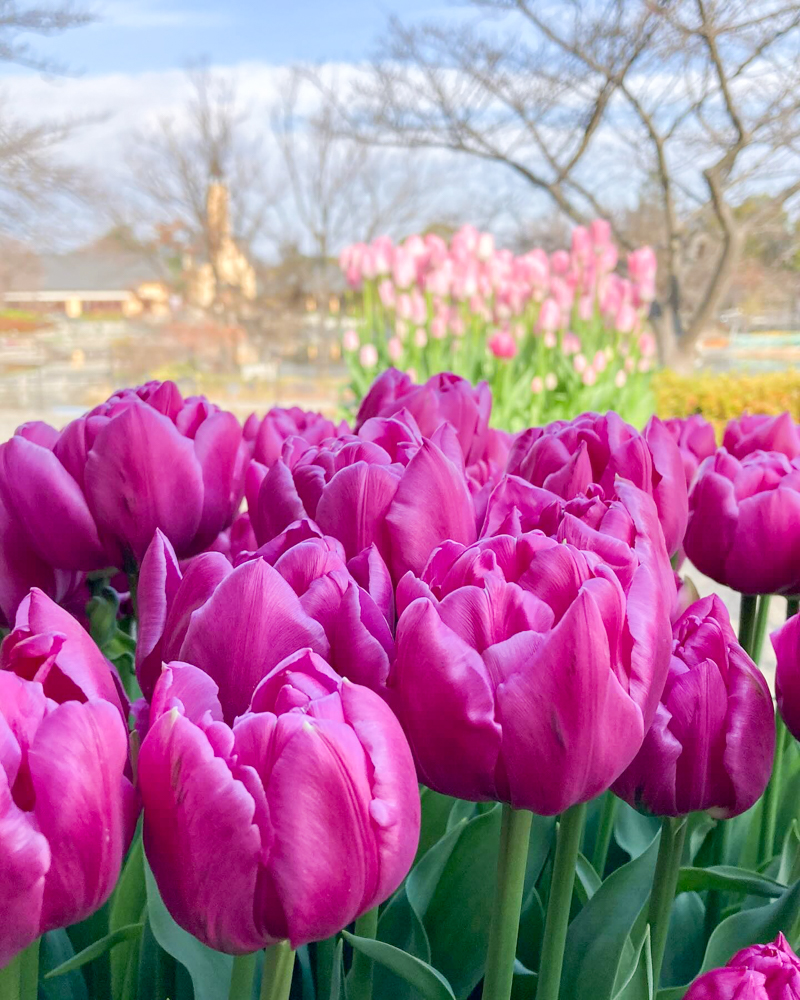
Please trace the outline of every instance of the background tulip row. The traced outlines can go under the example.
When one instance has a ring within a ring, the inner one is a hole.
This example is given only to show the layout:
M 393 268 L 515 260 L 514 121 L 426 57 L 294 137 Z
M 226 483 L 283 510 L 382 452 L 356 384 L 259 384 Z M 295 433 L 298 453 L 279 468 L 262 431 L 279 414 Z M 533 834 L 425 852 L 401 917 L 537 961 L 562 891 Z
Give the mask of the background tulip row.
M 59 431 L 40 423 L 25 424 L 0 449 L 0 611 L 6 625 L 0 660 L 0 991 L 1 1000 L 226 1000 L 379 1000 L 673 1000 L 793 1000 L 800 991 L 800 690 L 800 428 L 791 415 L 744 415 L 729 422 L 720 441 L 703 417 L 650 419 L 640 432 L 615 413 L 589 413 L 512 433 L 492 427 L 492 391 L 452 374 L 433 375 L 424 385 L 391 368 L 372 383 L 351 426 L 291 408 L 240 422 L 203 398 L 183 398 L 171 382 L 124 390 Z M 770 601 L 785 601 L 787 621 L 774 635 L 777 707 L 759 667 Z M 742 595 L 738 637 L 719 596 L 698 597 L 687 563 Z
M 598 218 L 590 226 L 574 228 L 570 248 L 549 253 L 537 248 L 519 256 L 495 247 L 492 235 L 466 225 L 454 234 L 449 244 L 437 234 L 413 235 L 397 246 L 386 236 L 345 248 L 340 257 L 340 266 L 351 292 L 344 322 L 343 346 L 355 398 L 362 399 L 377 371 L 390 364 L 422 380 L 448 367 L 475 383 L 484 378 L 494 391 L 496 426 L 515 431 L 534 423 L 575 415 L 579 411 L 613 408 L 627 419 L 642 424 L 653 410 L 648 375 L 654 366 L 656 341 L 644 322 L 655 295 L 656 256 L 647 246 L 627 254 L 625 278 L 614 272 L 619 260 L 608 223 Z

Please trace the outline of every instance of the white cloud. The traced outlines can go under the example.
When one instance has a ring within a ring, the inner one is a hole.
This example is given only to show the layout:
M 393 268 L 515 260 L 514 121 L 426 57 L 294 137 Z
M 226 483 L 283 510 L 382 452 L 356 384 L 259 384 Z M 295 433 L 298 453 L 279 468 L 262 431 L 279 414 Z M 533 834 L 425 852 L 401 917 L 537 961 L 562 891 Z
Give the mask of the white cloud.
M 154 0 L 107 0 L 96 9 L 100 19 L 95 28 L 119 27 L 131 29 L 211 28 L 229 25 L 233 20 L 225 11 L 200 11 L 185 7 L 172 7 Z

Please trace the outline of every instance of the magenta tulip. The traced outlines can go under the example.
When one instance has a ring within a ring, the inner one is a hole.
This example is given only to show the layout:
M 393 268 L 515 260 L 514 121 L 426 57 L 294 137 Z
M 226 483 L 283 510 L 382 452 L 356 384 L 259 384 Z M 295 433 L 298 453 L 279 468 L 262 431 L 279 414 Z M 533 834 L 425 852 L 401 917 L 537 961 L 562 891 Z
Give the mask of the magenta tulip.
M 800 960 L 781 932 L 775 941 L 768 944 L 757 944 L 741 950 L 731 958 L 724 968 L 712 970 L 695 981 L 685 995 L 685 1000 L 800 1000 Z
M 0 670 L 11 671 L 26 680 L 40 683 L 47 698 L 60 703 L 70 700 L 83 701 L 100 699 L 110 702 L 121 714 L 123 721 L 127 720 L 127 701 L 120 681 L 114 669 L 79 622 L 40 590 L 34 588 L 20 604 L 13 629 L 0 646 Z
M 673 650 L 669 673 L 656 717 L 635 759 L 613 786 L 615 793 L 632 805 L 657 816 L 677 816 L 704 809 L 720 819 L 738 815 L 750 808 L 762 795 L 771 774 L 775 740 L 774 717 L 771 694 L 764 677 L 736 640 L 724 603 L 715 595 L 693 603 L 673 625 Z
M 800 615 L 795 614 L 779 629 L 770 636 L 775 652 L 777 661 L 775 683 L 776 698 L 779 712 L 788 729 L 796 739 L 800 739 Z
M 729 453 L 740 460 L 755 451 L 770 451 L 783 453 L 790 460 L 800 456 L 800 425 L 796 424 L 788 411 L 776 416 L 760 414 L 743 414 L 740 418 L 729 420 L 724 433 L 723 445 Z
M 484 381 L 473 387 L 469 381 L 451 373 L 443 373 L 432 376 L 424 385 L 415 385 L 409 378 L 390 368 L 376 379 L 360 407 L 355 426 L 356 433 L 371 417 L 392 417 L 404 409 L 413 416 L 422 435 L 431 438 L 442 424 L 448 421 L 454 429 L 462 449 L 465 463 L 469 466 L 482 458 L 485 450 L 492 403 L 491 391 Z
M 379 696 L 336 675 L 317 655 L 306 648 L 283 661 L 258 685 L 248 710 L 229 727 L 224 722 L 212 679 L 192 666 L 175 662 L 164 669 L 154 692 L 149 731 L 139 754 L 139 780 L 143 797 L 145 850 L 166 906 L 181 926 L 212 948 L 234 954 L 248 953 L 288 937 L 293 947 L 330 936 L 387 898 L 405 878 L 417 848 L 420 818 L 419 797 L 411 754 L 398 722 Z
M 567 515 L 554 539 L 538 531 L 485 538 L 470 547 L 449 541 L 434 553 L 420 578 L 408 573 L 398 586 L 397 662 L 390 678 L 391 698 L 415 754 L 420 780 L 440 792 L 471 800 L 499 800 L 549 816 L 597 795 L 610 786 L 638 752 L 656 710 L 669 663 L 671 596 L 666 594 L 650 549 L 654 543 L 668 568 L 660 531 L 653 540 L 642 537 L 643 559 L 629 548 L 626 566 L 621 558 L 622 542 L 614 543 L 616 567 L 607 564 L 597 550 L 583 547 L 582 537 L 597 531 Z M 637 490 L 642 503 L 653 509 L 651 499 Z
M 700 463 L 716 451 L 716 441 L 714 427 L 698 413 L 684 418 L 671 418 L 664 421 L 664 425 L 677 443 L 683 463 L 687 487 L 691 485 Z
M 411 414 L 403 413 L 394 418 L 374 418 L 361 425 L 358 436 L 346 435 L 313 449 L 296 438 L 288 440 L 281 459 L 275 463 L 261 482 L 254 505 L 249 487 L 250 506 L 249 512 L 257 539 L 264 544 L 298 520 L 311 517 L 324 533 L 340 539 L 348 559 L 374 543 L 397 580 L 408 568 L 420 572 L 433 549 L 447 538 L 469 543 L 476 538 L 475 509 L 471 500 L 458 441 L 450 425 L 442 424 L 432 439 L 422 437 Z
M 150 699 L 164 662 L 181 659 L 207 672 L 217 684 L 225 718 L 229 722 L 245 710 L 258 683 L 276 664 L 300 648 L 309 647 L 329 660 L 341 674 L 382 691 L 394 658 L 392 586 L 387 568 L 374 548 L 367 548 L 347 567 L 340 542 L 322 536 L 314 524 L 300 522 L 256 553 L 248 555 L 234 568 L 221 553 L 205 553 L 190 561 L 182 572 L 166 537 L 158 532 L 144 558 L 139 581 L 140 636 L 136 653 L 137 674 L 143 694 Z
M 700 466 L 690 496 L 688 526 L 685 539 L 686 554 L 698 569 L 719 583 L 744 593 L 800 593 L 800 459 L 790 460 L 779 452 L 754 452 L 740 461 L 721 448 Z
M 570 421 L 558 421 L 541 428 L 532 428 L 518 436 L 509 454 L 507 472 L 568 499 L 585 492 L 591 484 L 601 485 L 607 498 L 613 496 L 616 477 L 620 476 L 653 496 L 669 553 L 675 553 L 682 543 L 687 521 L 687 492 L 682 459 L 676 443 L 661 421 L 653 416 L 641 434 L 614 413 L 602 415 L 587 412 Z
M 132 832 L 134 797 L 132 787 L 124 774 L 127 757 L 127 734 L 116 708 L 104 700 L 69 700 L 60 705 L 45 694 L 41 685 L 4 670 L 0 674 L 0 900 L 0 968 L 47 930 L 63 927 L 85 919 L 105 902 L 117 881 L 123 855 Z
M 317 412 L 305 411 L 298 407 L 284 408 L 274 407 L 261 420 L 253 413 L 244 424 L 244 437 L 252 446 L 252 458 L 268 468 L 279 458 L 284 442 L 290 437 L 297 436 L 312 445 L 318 445 L 328 438 L 333 438 L 349 431 L 347 424 L 343 421 L 338 425 Z
M 93 570 L 141 559 L 157 527 L 164 531 L 182 557 L 204 550 L 232 522 L 241 501 L 246 453 L 238 420 L 201 397 L 183 399 L 174 383 L 164 382 L 123 390 L 65 428 L 50 447 L 18 434 L 0 448 L 0 492 L 5 506 L 19 524 L 29 546 L 49 565 L 70 570 Z

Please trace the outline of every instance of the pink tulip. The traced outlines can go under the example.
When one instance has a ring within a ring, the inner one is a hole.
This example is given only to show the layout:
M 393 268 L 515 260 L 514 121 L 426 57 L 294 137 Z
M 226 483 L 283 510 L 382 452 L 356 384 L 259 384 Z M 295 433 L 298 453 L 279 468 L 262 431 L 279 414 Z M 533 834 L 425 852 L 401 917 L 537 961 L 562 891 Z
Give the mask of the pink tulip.
M 536 327 L 538 331 L 555 331 L 559 329 L 562 324 L 562 315 L 558 303 L 552 298 L 546 298 L 542 304 L 537 321 Z
M 474 387 L 465 379 L 450 373 L 442 373 L 432 376 L 424 385 L 418 386 L 392 368 L 378 377 L 363 400 L 356 419 L 355 430 L 357 434 L 365 421 L 374 416 L 389 417 L 404 409 L 412 415 L 424 437 L 431 437 L 444 422 L 449 422 L 455 430 L 468 465 L 477 460 L 484 448 L 492 404 L 491 392 L 485 381 Z
M 570 264 L 570 258 L 568 252 L 562 250 L 553 252 L 550 256 L 550 265 L 553 272 L 559 275 L 564 275 L 568 272 Z
M 362 346 L 359 353 L 359 361 L 363 368 L 367 369 L 371 369 L 377 366 L 379 360 L 377 350 L 374 344 L 369 343 Z
M 397 362 L 403 357 L 404 349 L 402 341 L 396 337 L 391 337 L 387 343 L 387 352 L 390 360 Z
M 664 425 L 673 437 L 678 445 L 684 465 L 687 487 L 691 485 L 700 463 L 715 452 L 716 448 L 715 432 L 713 426 L 698 413 L 685 418 L 671 418 L 664 421 Z
M 342 341 L 344 350 L 350 352 L 354 352 L 358 350 L 360 346 L 360 340 L 356 331 L 352 329 L 346 329 L 343 335 Z
M 284 657 L 305 646 L 326 657 L 339 673 L 382 692 L 394 657 L 392 586 L 387 567 L 373 546 L 367 546 L 347 565 L 344 550 L 336 539 L 324 537 L 314 523 L 301 520 L 254 553 L 248 553 L 234 568 L 218 553 L 206 553 L 189 562 L 182 572 L 165 536 L 156 535 L 142 565 L 139 588 L 140 638 L 136 652 L 137 678 L 146 697 L 151 698 L 163 662 L 179 658 L 201 668 L 217 683 L 225 718 L 230 721 L 245 710 L 260 679 Z
M 387 309 L 394 309 L 396 302 L 396 295 L 393 283 L 388 279 L 383 279 L 378 286 L 378 294 L 382 305 Z
M 398 585 L 397 661 L 390 679 L 391 697 L 415 755 L 420 780 L 440 792 L 471 800 L 499 800 L 549 816 L 593 797 L 608 787 L 637 754 L 657 707 L 669 663 L 669 607 L 660 579 L 670 572 L 651 499 L 627 485 L 625 537 L 614 534 L 620 516 L 603 508 L 598 525 L 608 518 L 606 532 L 580 517 L 564 514 L 562 501 L 550 494 L 541 511 L 553 515 L 557 537 L 548 537 L 540 530 L 486 537 L 470 547 L 448 541 L 435 552 L 420 577 L 409 573 Z M 535 488 L 509 480 L 496 489 Z M 638 535 L 632 523 L 649 520 L 651 526 Z
M 318 412 L 305 411 L 298 407 L 284 408 L 275 407 L 261 420 L 253 413 L 246 423 L 244 431 L 245 439 L 251 442 L 252 458 L 268 468 L 275 462 L 280 455 L 284 442 L 290 437 L 297 436 L 311 444 L 319 444 L 325 439 L 335 437 L 348 431 L 347 425 L 343 420 L 338 426 Z
M 774 715 L 769 687 L 756 666 L 738 643 L 723 602 L 713 595 L 693 603 L 673 625 L 673 651 L 669 674 L 656 717 L 636 758 L 614 785 L 614 791 L 633 806 L 642 807 L 651 815 L 676 816 L 705 809 L 718 818 L 728 818 L 745 812 L 761 797 L 771 774 L 775 740 Z
M 800 960 L 780 932 L 775 941 L 769 944 L 757 944 L 744 949 L 733 956 L 724 968 L 715 969 L 698 978 L 686 992 L 684 1000 L 798 1000 L 800 996 Z
M 505 359 L 512 359 L 518 354 L 518 345 L 513 335 L 508 330 L 496 330 L 493 335 L 489 338 L 488 343 L 489 350 L 495 357 Z
M 771 451 L 783 453 L 790 460 L 800 456 L 800 425 L 796 424 L 788 411 L 776 416 L 770 416 L 763 414 L 743 414 L 740 418 L 729 420 L 724 433 L 723 445 L 734 457 L 741 459 L 755 451 Z
M 150 729 L 139 754 L 139 779 L 145 811 L 144 839 L 147 855 L 163 899 L 175 921 L 211 948 L 240 955 L 288 938 L 293 947 L 329 937 L 390 896 L 405 877 L 417 849 L 420 818 L 419 795 L 408 745 L 392 712 L 375 693 L 338 677 L 316 654 L 304 648 L 277 665 L 259 685 L 246 712 L 226 726 L 212 680 L 194 665 L 169 663 L 157 683 L 150 715 Z
M 127 758 L 127 733 L 116 706 L 97 698 L 74 700 L 69 692 L 62 703 L 53 699 L 56 689 L 46 696 L 39 682 L 26 680 L 6 670 L 0 672 L 0 896 L 4 903 L 0 919 L 0 968 L 45 932 L 79 922 L 100 908 L 109 896 L 119 877 L 121 863 L 135 824 L 135 798 L 131 784 L 124 775 Z
M 700 465 L 689 498 L 689 517 L 685 540 L 686 554 L 698 569 L 718 582 L 744 593 L 800 593 L 800 458 L 790 461 L 783 453 L 756 451 L 739 461 L 722 448 Z
M 779 711 L 788 729 L 796 739 L 800 739 L 800 615 L 795 614 L 782 626 L 771 635 L 772 644 L 775 651 L 777 663 L 775 682 L 776 698 Z
M 593 483 L 600 484 L 608 498 L 614 496 L 617 475 L 628 480 L 654 497 L 669 553 L 675 553 L 682 543 L 687 521 L 687 495 L 683 465 L 678 447 L 660 420 L 653 416 L 641 434 L 610 411 L 607 415 L 583 414 L 570 421 L 557 421 L 542 428 L 532 428 L 518 437 L 510 453 L 507 471 L 569 499 L 583 492 Z

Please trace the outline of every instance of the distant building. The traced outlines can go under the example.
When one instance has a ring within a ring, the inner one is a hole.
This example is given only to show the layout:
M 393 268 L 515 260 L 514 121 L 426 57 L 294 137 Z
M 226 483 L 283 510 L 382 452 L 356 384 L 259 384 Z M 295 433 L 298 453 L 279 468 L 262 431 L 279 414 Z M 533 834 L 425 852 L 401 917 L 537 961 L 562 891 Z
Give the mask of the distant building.
M 95 246 L 63 254 L 40 255 L 20 274 L 12 276 L 2 296 L 6 306 L 38 312 L 61 313 L 71 318 L 100 313 L 115 313 L 128 317 L 143 315 L 166 316 L 169 312 L 169 289 L 159 276 L 156 268 L 135 252 L 116 249 L 110 250 L 102 245 Z

